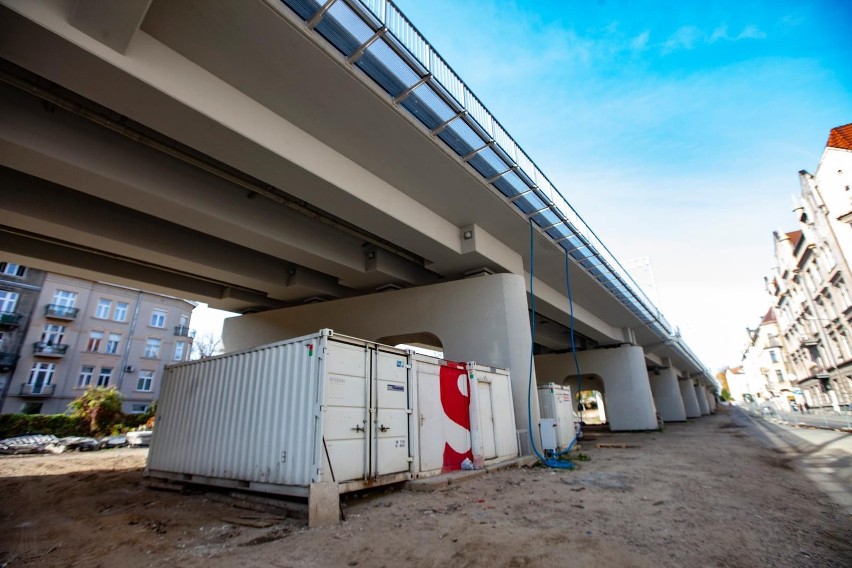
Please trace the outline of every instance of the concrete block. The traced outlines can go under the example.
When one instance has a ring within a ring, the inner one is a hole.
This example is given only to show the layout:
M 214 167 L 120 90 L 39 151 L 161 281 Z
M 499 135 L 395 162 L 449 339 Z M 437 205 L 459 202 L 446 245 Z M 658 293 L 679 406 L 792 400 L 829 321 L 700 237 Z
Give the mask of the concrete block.
M 336 483 L 315 483 L 310 485 L 309 493 L 308 522 L 310 528 L 333 526 L 340 524 L 340 504 L 338 487 Z

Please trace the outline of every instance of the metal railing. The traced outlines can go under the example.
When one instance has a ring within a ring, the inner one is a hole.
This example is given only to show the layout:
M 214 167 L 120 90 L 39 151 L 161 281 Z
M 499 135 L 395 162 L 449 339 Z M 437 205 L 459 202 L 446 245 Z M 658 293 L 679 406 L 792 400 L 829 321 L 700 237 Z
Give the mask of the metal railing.
M 26 397 L 47 397 L 52 395 L 55 390 L 55 384 L 49 384 L 37 385 L 31 384 L 22 384 L 19 392 L 19 396 Z
M 305 20 L 312 30 L 337 7 L 344 5 L 360 19 L 360 25 L 382 33 L 380 38 L 369 40 L 385 43 L 394 52 L 409 54 L 403 59 L 415 74 L 431 85 L 435 95 L 457 113 L 456 119 L 467 124 L 485 144 L 494 149 L 497 158 L 527 186 L 528 191 L 543 203 L 550 214 L 533 219 L 542 231 L 574 258 L 578 265 L 604 286 L 615 298 L 661 338 L 675 338 L 675 330 L 626 269 L 579 214 L 438 53 L 432 47 L 414 26 L 390 0 L 281 0 Z M 678 337 L 677 346 L 684 356 L 711 378 L 710 372 Z M 567 236 L 555 236 L 545 229 L 563 226 Z M 348 30 L 346 21 L 336 21 L 338 25 Z M 362 53 L 367 49 L 364 43 L 358 53 Z M 547 226 L 542 225 L 542 217 L 546 217 Z M 485 182 L 492 183 L 496 177 Z
M 195 337 L 195 331 L 190 329 L 188 326 L 174 326 L 174 335 L 182 337 Z
M 0 325 L 11 326 L 17 326 L 22 316 L 22 314 L 11 312 L 0 312 Z
M 65 344 L 53 344 L 45 342 L 35 342 L 33 345 L 33 354 L 37 356 L 52 357 L 61 357 L 65 355 L 69 346 Z
M 50 318 L 71 320 L 75 319 L 80 309 L 77 308 L 54 304 L 50 304 L 45 307 L 45 316 Z
M 748 411 L 753 415 L 769 420 L 797 426 L 843 430 L 852 430 L 852 410 L 843 410 L 839 412 L 832 409 L 814 409 L 794 411 L 786 411 L 780 410 L 771 404 L 756 404 L 748 406 Z

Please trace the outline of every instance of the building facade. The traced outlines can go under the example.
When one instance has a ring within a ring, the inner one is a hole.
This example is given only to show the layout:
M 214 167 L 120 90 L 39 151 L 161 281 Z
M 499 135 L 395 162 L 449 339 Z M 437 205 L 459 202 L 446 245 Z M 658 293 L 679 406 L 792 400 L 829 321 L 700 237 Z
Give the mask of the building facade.
M 776 265 L 766 282 L 778 328 L 778 345 L 787 368 L 795 377 L 791 385 L 800 402 L 812 408 L 831 408 L 839 410 L 852 404 L 852 296 L 849 289 L 852 278 L 849 262 L 852 252 L 852 130 L 852 123 L 832 130 L 820 163 L 815 173 L 799 172 L 802 193 L 796 210 L 798 229 L 787 233 L 774 233 Z
M 45 275 L 43 271 L 31 268 L 0 259 L 0 406 L 5 398 L 29 327 L 30 319 L 40 294 Z
M 743 355 L 741 368 L 744 381 L 739 381 L 739 385 L 744 385 L 747 391 L 743 392 L 741 388 L 731 391 L 735 400 L 743 400 L 747 393 L 758 399 L 766 399 L 781 398 L 785 405 L 795 401 L 796 383 L 797 376 L 792 372 L 783 344 L 782 332 L 774 308 L 770 307 L 755 330 L 748 329 L 749 340 Z
M 65 412 L 69 403 L 89 388 L 97 386 L 114 387 L 124 396 L 123 411 L 127 413 L 144 413 L 157 398 L 164 365 L 189 359 L 192 346 L 192 334 L 189 325 L 193 304 L 183 300 L 99 282 L 94 282 L 47 272 L 42 282 L 21 341 L 17 363 L 2 408 L 3 413 L 39 413 L 52 414 Z

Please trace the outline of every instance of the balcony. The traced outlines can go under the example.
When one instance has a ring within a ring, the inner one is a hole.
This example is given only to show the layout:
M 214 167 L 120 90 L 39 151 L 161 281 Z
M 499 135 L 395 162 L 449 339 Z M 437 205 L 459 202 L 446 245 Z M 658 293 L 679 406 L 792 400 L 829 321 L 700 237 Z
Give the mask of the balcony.
M 28 384 L 22 384 L 20 390 L 19 396 L 24 397 L 31 397 L 35 398 L 52 396 L 55 390 L 55 385 L 51 384 L 38 385 Z
M 190 329 L 188 326 L 175 326 L 174 329 L 174 335 L 176 336 L 193 338 L 195 335 L 195 331 Z
M 18 326 L 20 320 L 22 316 L 22 314 L 11 312 L 0 312 L 0 326 L 14 327 Z
M 19 357 L 18 353 L 8 352 L 0 352 L 0 371 L 6 371 L 14 367 Z
M 45 306 L 45 316 L 52 319 L 71 320 L 75 319 L 80 309 L 71 307 L 53 304 Z
M 51 344 L 44 342 L 37 342 L 33 344 L 33 353 L 35 356 L 46 357 L 63 357 L 66 353 L 69 345 L 61 344 Z

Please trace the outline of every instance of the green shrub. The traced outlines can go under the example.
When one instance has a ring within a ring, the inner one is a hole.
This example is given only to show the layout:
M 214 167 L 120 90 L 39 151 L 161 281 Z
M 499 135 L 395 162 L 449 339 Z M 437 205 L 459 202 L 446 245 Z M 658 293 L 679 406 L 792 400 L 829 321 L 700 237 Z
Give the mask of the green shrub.
M 18 436 L 29 433 L 52 434 L 58 437 L 75 436 L 86 436 L 90 435 L 87 423 L 83 419 L 62 414 L 58 415 L 2 414 L 0 418 L 0 439 Z
M 121 409 L 124 396 L 113 387 L 95 387 L 86 390 L 83 394 L 68 405 L 71 416 L 81 418 L 87 421 L 91 434 L 97 436 L 102 436 L 110 433 L 113 425 L 121 422 L 124 416 Z

